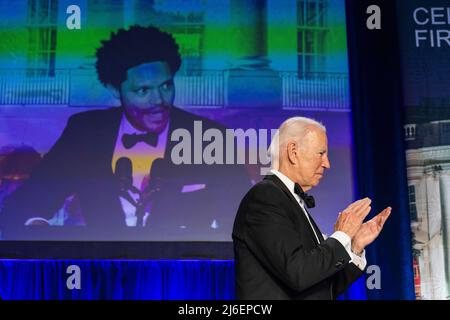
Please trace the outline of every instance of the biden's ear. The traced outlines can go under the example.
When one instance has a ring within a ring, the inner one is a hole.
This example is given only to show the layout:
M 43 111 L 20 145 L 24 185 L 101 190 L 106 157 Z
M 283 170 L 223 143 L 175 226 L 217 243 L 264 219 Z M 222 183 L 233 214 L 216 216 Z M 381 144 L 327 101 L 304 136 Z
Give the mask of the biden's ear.
M 295 142 L 289 142 L 287 145 L 287 155 L 288 159 L 291 164 L 297 164 L 298 151 L 298 144 Z
M 106 87 L 108 90 L 114 97 L 115 98 L 120 100 L 120 92 L 117 88 L 110 84 L 107 84 Z

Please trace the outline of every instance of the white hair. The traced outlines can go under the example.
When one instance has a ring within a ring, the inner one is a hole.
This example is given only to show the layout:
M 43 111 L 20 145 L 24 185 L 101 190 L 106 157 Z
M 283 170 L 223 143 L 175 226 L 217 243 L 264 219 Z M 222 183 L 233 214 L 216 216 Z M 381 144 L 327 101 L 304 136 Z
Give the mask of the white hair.
M 325 126 L 321 123 L 313 119 L 304 117 L 291 117 L 283 122 L 280 126 L 276 133 L 272 138 L 271 144 L 268 149 L 268 153 L 271 160 L 271 168 L 278 170 L 279 166 L 279 162 L 280 150 L 284 149 L 290 141 L 300 142 L 307 132 L 311 130 L 311 127 L 315 127 L 320 129 L 326 132 Z

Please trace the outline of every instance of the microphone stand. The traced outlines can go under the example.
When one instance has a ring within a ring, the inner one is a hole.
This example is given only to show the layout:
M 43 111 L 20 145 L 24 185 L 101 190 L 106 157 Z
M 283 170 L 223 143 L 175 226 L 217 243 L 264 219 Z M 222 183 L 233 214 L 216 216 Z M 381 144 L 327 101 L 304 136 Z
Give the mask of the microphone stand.
M 149 185 L 145 188 L 143 192 L 140 193 L 140 197 L 139 197 L 136 209 L 136 216 L 138 220 L 136 221 L 142 221 L 142 226 L 146 226 L 144 224 L 144 220 L 145 214 L 149 206 L 150 205 L 151 205 L 154 200 L 155 194 L 159 192 L 160 190 L 160 186 L 159 179 L 155 179 L 154 183 L 149 183 Z

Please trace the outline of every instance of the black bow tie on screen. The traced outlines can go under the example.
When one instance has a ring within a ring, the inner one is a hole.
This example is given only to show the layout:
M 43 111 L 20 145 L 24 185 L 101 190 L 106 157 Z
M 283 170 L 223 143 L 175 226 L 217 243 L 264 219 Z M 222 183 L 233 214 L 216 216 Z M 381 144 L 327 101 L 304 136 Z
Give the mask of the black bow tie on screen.
M 295 193 L 303 200 L 307 207 L 308 208 L 314 208 L 315 206 L 315 202 L 314 197 L 309 195 L 304 192 L 298 183 L 295 183 L 294 190 Z
M 133 147 L 139 142 L 144 142 L 151 146 L 156 146 L 158 141 L 158 134 L 154 133 L 146 133 L 144 134 L 123 134 L 122 138 L 122 142 L 123 146 L 127 149 L 129 149 Z

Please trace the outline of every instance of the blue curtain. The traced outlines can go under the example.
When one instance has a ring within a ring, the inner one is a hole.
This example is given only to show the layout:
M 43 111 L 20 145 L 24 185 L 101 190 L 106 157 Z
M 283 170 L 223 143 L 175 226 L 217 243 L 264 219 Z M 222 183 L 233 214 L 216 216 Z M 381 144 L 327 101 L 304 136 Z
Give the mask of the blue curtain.
M 0 296 L 4 299 L 28 299 L 32 300 L 53 299 L 100 299 L 161 300 L 227 300 L 234 299 L 234 262 L 229 260 L 100 260 L 0 260 Z M 80 269 L 81 288 L 69 290 L 66 281 L 72 275 L 67 273 L 69 265 L 77 265 Z
M 234 262 L 230 260 L 27 260 L 6 260 L 0 260 L 0 296 L 5 300 L 116 300 L 234 300 Z M 343 295 L 339 299 L 365 299 L 363 276 L 352 288 L 347 295 Z M 68 267 L 74 265 L 79 266 L 81 289 L 68 289 L 67 281 L 73 273 L 67 273 Z
M 396 18 L 395 1 L 389 0 L 380 1 L 356 0 L 346 0 L 346 6 L 348 46 L 354 144 L 354 163 L 356 182 L 356 194 L 358 198 L 369 197 L 373 200 L 371 217 L 387 206 L 391 206 L 393 211 L 380 236 L 366 251 L 369 265 L 377 265 L 380 269 L 381 288 L 366 291 L 368 299 L 414 299 L 414 293 L 410 220 L 409 215 L 403 127 L 403 108 L 400 63 Z M 366 11 L 370 5 L 378 5 L 381 10 L 381 30 L 369 30 L 366 26 L 366 21 L 369 16 Z

